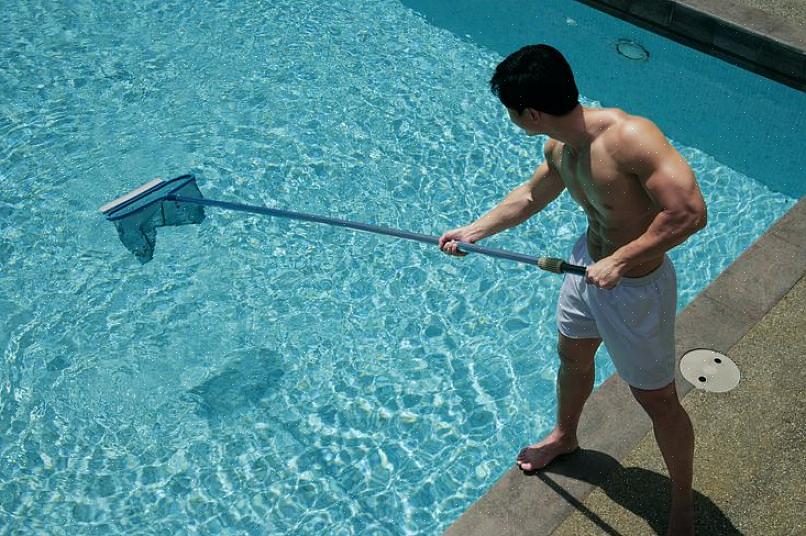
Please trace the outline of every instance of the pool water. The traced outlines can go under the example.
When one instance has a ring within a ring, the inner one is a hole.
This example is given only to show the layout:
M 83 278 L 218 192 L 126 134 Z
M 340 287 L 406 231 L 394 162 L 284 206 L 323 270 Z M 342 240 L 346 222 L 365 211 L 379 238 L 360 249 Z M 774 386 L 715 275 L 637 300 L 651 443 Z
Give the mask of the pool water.
M 540 158 L 542 140 L 522 136 L 487 89 L 487 80 L 501 56 L 429 24 L 423 16 L 393 0 L 114 3 L 97 0 L 62 5 L 12 0 L 0 20 L 0 263 L 0 349 L 0 534 L 438 534 L 509 468 L 519 447 L 549 431 L 554 421 L 554 306 L 561 279 L 532 268 L 475 255 L 456 260 L 423 245 L 326 227 L 208 209 L 204 224 L 161 230 L 154 260 L 142 267 L 123 247 L 96 207 L 152 178 L 194 172 L 206 197 L 307 211 L 437 235 L 482 214 L 528 176 Z M 671 253 L 678 268 L 681 308 L 795 202 L 694 148 L 676 144 L 695 169 L 709 206 L 709 227 Z M 536 219 L 484 243 L 529 254 L 565 255 L 585 226 L 583 214 L 565 194 Z M 604 350 L 597 357 L 597 384 L 614 372 Z

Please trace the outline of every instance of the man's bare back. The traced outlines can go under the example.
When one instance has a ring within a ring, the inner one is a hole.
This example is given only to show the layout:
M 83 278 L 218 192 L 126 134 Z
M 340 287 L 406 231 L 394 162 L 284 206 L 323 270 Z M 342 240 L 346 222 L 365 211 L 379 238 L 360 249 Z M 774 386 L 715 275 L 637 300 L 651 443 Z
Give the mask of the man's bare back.
M 587 235 L 588 249 L 593 259 L 597 261 L 610 255 L 645 232 L 660 209 L 649 196 L 636 175 L 624 169 L 613 156 L 624 142 L 623 130 L 629 128 L 642 119 L 629 115 L 618 109 L 585 109 L 586 120 L 594 137 L 590 145 L 577 152 L 572 146 L 549 138 L 544 151 L 550 162 L 559 172 L 565 186 L 574 200 L 584 209 L 588 219 L 588 230 Z M 663 253 L 644 262 L 625 273 L 625 277 L 640 277 L 657 268 L 663 262 Z

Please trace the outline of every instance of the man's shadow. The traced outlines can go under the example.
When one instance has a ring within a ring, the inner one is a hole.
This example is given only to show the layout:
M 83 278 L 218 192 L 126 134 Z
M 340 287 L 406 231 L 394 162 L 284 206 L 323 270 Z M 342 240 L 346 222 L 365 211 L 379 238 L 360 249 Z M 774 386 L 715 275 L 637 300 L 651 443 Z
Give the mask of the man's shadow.
M 574 453 L 558 458 L 546 468 L 533 474 L 600 528 L 603 534 L 622 536 L 620 533 L 568 492 L 551 477 L 555 474 L 589 483 L 600 489 L 612 500 L 632 513 L 645 519 L 656 533 L 664 535 L 668 522 L 668 515 L 671 503 L 671 482 L 668 477 L 652 471 L 636 467 L 624 467 L 614 458 L 600 451 L 580 449 Z M 697 534 L 707 534 L 713 536 L 742 536 L 740 532 L 716 505 L 708 497 L 694 491 L 695 520 L 695 530 Z

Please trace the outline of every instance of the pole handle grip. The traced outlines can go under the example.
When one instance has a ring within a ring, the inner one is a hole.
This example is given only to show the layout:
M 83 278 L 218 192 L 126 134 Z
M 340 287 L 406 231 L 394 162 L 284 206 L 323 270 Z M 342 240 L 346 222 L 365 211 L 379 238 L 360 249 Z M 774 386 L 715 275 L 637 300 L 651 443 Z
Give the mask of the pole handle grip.
M 561 270 L 566 273 L 570 273 L 582 276 L 586 276 L 586 267 L 582 266 L 575 265 L 563 262 L 561 266 Z

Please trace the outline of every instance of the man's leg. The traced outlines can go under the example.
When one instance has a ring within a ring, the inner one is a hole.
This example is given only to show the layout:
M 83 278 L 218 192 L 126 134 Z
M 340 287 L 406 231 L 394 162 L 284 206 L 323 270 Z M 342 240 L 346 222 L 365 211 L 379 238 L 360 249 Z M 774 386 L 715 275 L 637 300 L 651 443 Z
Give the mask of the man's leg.
M 667 467 L 672 483 L 672 503 L 668 534 L 673 535 L 685 535 L 694 533 L 693 491 L 692 493 L 694 437 L 692 424 L 685 410 L 678 400 L 674 382 L 661 389 L 649 391 L 630 388 L 633 394 L 652 420 L 654 435 Z
M 572 339 L 559 333 L 558 350 L 560 358 L 560 366 L 557 379 L 557 393 L 558 401 L 557 424 L 553 431 L 541 441 L 522 450 L 517 457 L 517 463 L 523 471 L 532 471 L 545 467 L 557 456 L 575 450 L 578 446 L 576 433 L 579 420 L 583 407 L 593 388 L 595 372 L 594 365 L 594 356 L 601 342 L 600 338 L 580 339 Z

